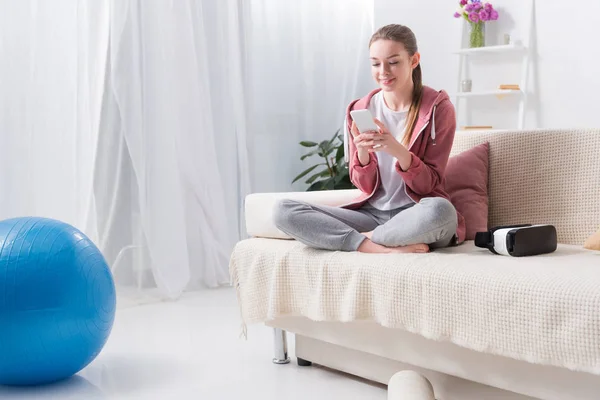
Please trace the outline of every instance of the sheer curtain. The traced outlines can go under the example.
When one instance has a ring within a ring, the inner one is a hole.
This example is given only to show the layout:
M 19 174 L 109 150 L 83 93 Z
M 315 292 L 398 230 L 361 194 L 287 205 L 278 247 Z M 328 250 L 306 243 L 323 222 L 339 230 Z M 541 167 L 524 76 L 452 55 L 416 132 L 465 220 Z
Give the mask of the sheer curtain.
M 51 4 L 42 1 L 0 2 L 0 114 L 0 218 L 32 214 L 57 218 L 78 226 L 99 244 L 113 271 L 120 295 L 137 300 L 176 298 L 185 290 L 229 284 L 228 259 L 235 242 L 244 238 L 243 199 L 249 192 L 303 190 L 302 184 L 292 189 L 290 181 L 302 170 L 300 141 L 328 139 L 340 127 L 346 103 L 369 90 L 367 42 L 373 29 L 373 1 L 347 0 L 281 2 L 276 0 L 186 0 L 149 2 L 138 0 L 65 1 Z
M 105 65 L 108 42 L 108 9 L 103 2 L 79 2 L 75 0 L 55 2 L 33 1 L 0 1 L 0 124 L 0 219 L 21 216 L 35 215 L 59 219 L 72 224 L 86 232 L 93 240 L 97 240 L 94 201 L 91 188 L 100 114 L 100 104 L 104 85 Z
M 298 159 L 304 151 L 298 143 L 303 140 L 321 141 L 330 138 L 342 124 L 345 108 L 351 100 L 366 94 L 371 87 L 368 54 L 368 41 L 373 31 L 373 2 L 362 0 L 306 0 L 296 1 L 255 0 L 245 3 L 245 15 L 249 22 L 246 34 L 246 71 L 248 115 L 248 126 L 252 136 L 251 151 L 253 162 L 252 186 L 254 191 L 275 191 L 304 190 L 307 185 L 299 183 L 292 187 L 291 182 L 295 176 L 312 164 L 310 158 L 304 163 Z
M 113 186 L 105 193 L 107 200 L 99 200 L 99 221 L 113 221 L 104 227 L 106 252 L 113 261 L 118 281 L 139 289 L 157 286 L 162 294 L 175 298 L 182 290 L 200 284 L 212 286 L 228 283 L 227 263 L 230 252 L 236 241 L 243 237 L 243 197 L 251 191 L 290 190 L 290 183 L 300 166 L 300 140 L 329 138 L 340 125 L 346 103 L 368 90 L 367 42 L 372 30 L 372 3 L 358 0 L 322 2 L 315 0 L 287 3 L 271 0 L 244 2 L 232 0 L 219 2 L 197 1 L 158 2 L 113 1 L 111 13 L 110 96 L 106 100 L 106 137 L 113 137 L 113 142 L 105 147 L 116 149 L 120 162 L 116 168 L 108 151 L 99 151 L 105 161 L 101 171 L 112 170 L 98 187 Z
M 240 39 L 236 1 L 204 2 L 183 0 L 170 2 L 143 2 L 132 0 L 112 0 L 109 86 L 112 92 L 106 98 L 106 134 L 111 140 L 99 154 L 98 169 L 107 173 L 98 189 L 108 186 L 109 190 L 96 193 L 103 205 L 98 219 L 111 222 L 104 226 L 106 255 L 113 261 L 115 277 L 119 283 L 139 289 L 157 287 L 161 296 L 176 298 L 186 289 L 201 286 L 214 287 L 229 283 L 228 260 L 231 249 L 240 236 L 240 212 L 243 198 L 249 189 L 245 136 L 245 117 L 239 43 Z M 119 154 L 119 167 L 111 168 L 114 158 L 111 147 Z M 211 51 L 211 37 L 216 37 L 219 51 Z M 216 79 L 210 79 L 213 72 L 220 74 Z

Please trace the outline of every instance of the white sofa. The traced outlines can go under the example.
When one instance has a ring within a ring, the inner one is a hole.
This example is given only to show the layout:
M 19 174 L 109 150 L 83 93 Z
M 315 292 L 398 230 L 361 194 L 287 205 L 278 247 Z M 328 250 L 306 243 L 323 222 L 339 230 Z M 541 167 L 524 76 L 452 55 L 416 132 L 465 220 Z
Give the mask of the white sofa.
M 556 226 L 560 244 L 555 254 L 522 258 L 498 256 L 467 242 L 460 246 L 419 255 L 373 255 L 315 250 L 290 239 L 272 224 L 272 207 L 279 198 L 303 199 L 316 204 L 340 205 L 357 195 L 356 191 L 273 193 L 252 194 L 246 198 L 246 227 L 250 238 L 239 242 L 232 253 L 230 268 L 244 323 L 264 323 L 276 329 L 276 359 L 285 363 L 285 331 L 294 333 L 296 354 L 301 364 L 319 364 L 386 384 L 397 371 L 413 370 L 430 380 L 437 400 L 524 399 L 534 398 L 558 400 L 600 398 L 600 253 L 583 249 L 583 241 L 600 227 L 600 130 L 539 130 L 531 131 L 478 132 L 456 135 L 453 155 L 486 141 L 490 143 L 489 226 L 523 223 L 550 223 Z

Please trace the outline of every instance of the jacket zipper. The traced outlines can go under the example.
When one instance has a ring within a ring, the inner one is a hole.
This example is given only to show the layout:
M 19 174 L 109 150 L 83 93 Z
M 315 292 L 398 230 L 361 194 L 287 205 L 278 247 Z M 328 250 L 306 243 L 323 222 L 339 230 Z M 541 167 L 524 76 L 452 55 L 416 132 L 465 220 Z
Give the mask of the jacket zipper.
M 412 146 L 416 141 L 421 134 L 429 124 L 429 121 L 428 121 L 417 134 L 414 140 L 409 147 L 409 151 Z M 405 182 L 403 182 L 404 190 L 405 194 L 412 202 L 416 204 L 417 203 L 407 192 L 407 186 Z
M 409 150 L 416 141 L 421 134 L 429 124 L 429 122 L 433 120 L 432 129 L 432 139 L 434 147 L 436 145 L 435 136 L 435 110 L 436 106 L 433 107 L 432 115 L 429 121 L 428 120 L 415 137 L 410 146 L 409 145 Z M 404 191 L 407 197 L 413 201 L 414 203 L 418 203 L 407 193 L 407 186 L 405 182 L 404 183 Z

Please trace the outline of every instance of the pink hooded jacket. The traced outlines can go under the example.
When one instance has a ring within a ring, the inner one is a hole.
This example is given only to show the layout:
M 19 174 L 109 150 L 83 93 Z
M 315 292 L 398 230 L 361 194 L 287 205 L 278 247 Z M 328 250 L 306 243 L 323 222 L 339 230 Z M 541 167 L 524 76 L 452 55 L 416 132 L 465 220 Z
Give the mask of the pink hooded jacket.
M 420 110 L 418 116 L 408 149 L 412 154 L 412 161 L 408 171 L 402 171 L 397 162 L 396 170 L 402 177 L 405 183 L 407 195 L 417 202 L 426 197 L 442 197 L 450 200 L 449 195 L 444 191 L 445 171 L 453 143 L 456 127 L 456 120 L 454 107 L 445 91 L 437 91 L 424 85 Z M 360 207 L 371 198 L 380 185 L 380 180 L 376 153 L 371 153 L 369 163 L 363 167 L 359 162 L 356 147 L 350 135 L 348 141 L 349 171 L 351 182 L 364 193 L 351 203 L 343 206 L 344 208 L 355 209 Z M 350 133 L 351 124 L 350 111 L 368 108 L 370 100 L 380 89 L 376 89 L 361 99 L 353 101 L 348 107 L 346 121 Z M 457 212 L 458 222 L 457 234 L 459 243 L 464 242 L 466 233 L 465 221 L 462 215 Z

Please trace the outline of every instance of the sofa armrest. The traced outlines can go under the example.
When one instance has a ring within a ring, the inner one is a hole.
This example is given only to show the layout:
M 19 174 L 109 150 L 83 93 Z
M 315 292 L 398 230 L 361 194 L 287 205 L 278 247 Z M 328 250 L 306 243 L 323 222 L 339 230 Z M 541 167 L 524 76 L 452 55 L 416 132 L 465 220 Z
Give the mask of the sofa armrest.
M 361 194 L 360 190 L 356 189 L 348 190 L 336 190 L 304 192 L 260 193 L 256 193 L 246 196 L 245 201 L 245 214 L 246 230 L 248 235 L 254 237 L 263 237 L 270 238 L 291 239 L 288 235 L 279 230 L 275 225 L 273 219 L 273 214 L 274 208 L 277 202 L 282 199 L 289 199 L 303 201 L 311 204 L 318 205 L 338 206 L 349 203 Z

